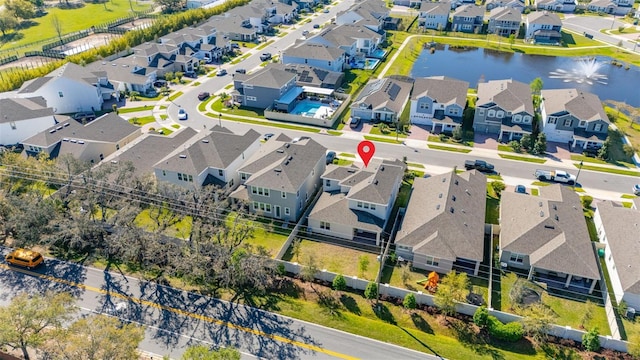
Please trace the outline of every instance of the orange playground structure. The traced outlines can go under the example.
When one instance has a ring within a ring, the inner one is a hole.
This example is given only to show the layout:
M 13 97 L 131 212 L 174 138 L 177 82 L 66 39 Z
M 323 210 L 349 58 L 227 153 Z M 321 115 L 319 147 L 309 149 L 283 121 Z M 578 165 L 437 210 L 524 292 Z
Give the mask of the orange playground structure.
M 439 275 L 435 272 L 433 271 L 429 273 L 427 278 L 417 281 L 418 284 L 423 285 L 424 289 L 432 293 L 436 291 L 439 279 Z

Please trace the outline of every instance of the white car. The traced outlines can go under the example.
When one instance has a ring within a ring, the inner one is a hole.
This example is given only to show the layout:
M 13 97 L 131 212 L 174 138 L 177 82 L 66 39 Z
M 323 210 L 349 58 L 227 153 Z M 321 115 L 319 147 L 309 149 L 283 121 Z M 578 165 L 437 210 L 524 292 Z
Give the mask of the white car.
M 639 196 L 640 196 L 640 184 L 637 184 L 633 186 L 633 191 L 634 195 Z
M 187 120 L 188 116 L 187 111 L 182 108 L 180 108 L 178 112 L 178 119 L 181 120 Z

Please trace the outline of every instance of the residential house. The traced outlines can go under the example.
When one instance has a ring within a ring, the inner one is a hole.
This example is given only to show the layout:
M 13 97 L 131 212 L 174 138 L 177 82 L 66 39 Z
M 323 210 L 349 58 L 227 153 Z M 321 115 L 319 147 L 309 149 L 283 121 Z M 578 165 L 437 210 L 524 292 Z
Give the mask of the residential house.
M 339 48 L 331 46 L 315 43 L 300 42 L 288 48 L 282 52 L 282 64 L 303 64 L 330 71 L 337 72 L 341 72 L 344 70 L 345 58 L 345 51 Z
M 463 114 L 466 104 L 467 94 L 469 86 L 468 82 L 442 76 L 434 77 L 416 78 L 414 82 L 411 100 L 410 120 L 412 124 L 417 124 L 430 126 L 431 133 L 451 133 L 457 128 L 461 126 Z
M 640 236 L 636 236 L 640 233 L 640 209 L 628 208 L 609 201 L 598 202 L 596 211 L 593 218 L 600 243 L 604 244 L 604 259 L 608 272 L 616 302 L 620 304 L 622 300 L 630 307 L 636 310 L 640 310 L 640 261 Z
M 298 6 L 296 3 L 288 4 L 282 2 L 270 0 L 264 0 L 262 3 L 267 13 L 267 20 L 269 24 L 291 24 L 297 19 L 298 15 Z M 260 5 L 260 2 L 253 1 L 257 4 L 255 5 Z
M 413 267 L 441 273 L 447 273 L 454 269 L 466 271 L 478 276 L 480 264 L 483 260 L 484 252 L 486 186 L 486 176 L 475 170 L 458 174 L 454 171 L 428 178 L 414 178 L 413 188 L 405 214 L 395 239 L 397 255 L 410 261 Z
M 501 7 L 507 7 L 512 8 L 522 13 L 525 7 L 524 1 L 516 0 L 486 0 L 485 5 L 488 12 L 496 8 Z
M 79 112 L 91 112 L 101 110 L 104 100 L 109 99 L 113 92 L 113 87 L 110 83 L 106 73 L 90 69 L 68 62 L 44 76 L 24 82 L 18 91 L 11 95 L 22 98 L 44 97 L 47 107 L 52 108 L 55 114 L 67 114 Z
M 479 83 L 473 127 L 476 133 L 493 134 L 498 134 L 498 140 L 504 142 L 521 139 L 524 134 L 531 134 L 532 130 L 534 115 L 533 101 L 529 85 L 513 80 L 497 80 Z
M 545 11 L 543 12 L 533 12 L 525 16 L 525 40 L 535 43 L 556 44 L 560 44 L 562 37 L 561 30 L 562 26 L 562 22 L 557 14 Z
M 270 27 L 269 23 L 267 21 L 269 17 L 263 4 L 258 3 L 256 4 L 250 3 L 245 5 L 234 8 L 226 12 L 225 16 L 240 18 L 243 26 L 248 27 L 252 27 L 259 34 L 267 32 Z
M 608 135 L 608 129 L 610 122 L 598 96 L 594 94 L 577 89 L 565 89 L 541 90 L 541 115 L 542 130 L 545 134 L 548 141 L 559 142 L 564 144 L 569 143 L 572 150 L 597 150 L 602 146 Z
M 296 98 L 302 93 L 302 89 L 296 85 L 297 74 L 271 67 L 251 74 L 236 74 L 234 77 L 234 86 L 235 90 L 231 93 L 234 101 L 248 107 L 264 109 L 272 107 L 280 110 L 291 111 L 295 105 Z
M 513 35 L 517 38 L 522 20 L 521 12 L 516 9 L 508 7 L 497 7 L 490 11 L 488 18 L 488 26 L 487 31 L 488 33 L 506 37 Z
M 328 71 L 327 70 L 311 66 L 299 64 L 292 64 L 270 63 L 264 68 L 274 68 L 294 73 L 298 76 L 296 82 L 298 86 L 311 88 L 334 89 L 338 89 L 342 85 L 344 78 L 344 73 L 340 72 Z
M 328 165 L 322 177 L 323 192 L 308 216 L 308 227 L 312 232 L 365 243 L 380 245 L 384 231 L 390 219 L 391 214 L 403 177 L 406 166 L 400 160 L 391 161 L 375 159 L 366 167 Z
M 471 33 L 480 33 L 482 29 L 485 10 L 484 6 L 478 6 L 474 4 L 469 4 L 458 7 L 451 16 L 451 31 Z
M 186 0 L 186 7 L 187 9 L 206 8 L 215 3 L 218 0 Z
M 221 188 L 234 189 L 240 184 L 238 170 L 243 163 L 257 151 L 260 145 L 261 134 L 252 129 L 241 135 L 237 135 L 225 128 L 216 126 L 211 131 L 195 136 L 154 165 L 155 179 L 168 182 L 191 189 L 212 184 Z
M 377 32 L 357 23 L 352 25 L 330 25 L 326 27 L 319 33 L 307 39 L 307 43 L 320 44 L 341 49 L 349 56 L 350 60 L 359 57 L 364 57 L 372 55 L 379 45 L 384 40 L 386 36 L 384 32 Z
M 418 0 L 393 0 L 393 5 L 396 6 L 402 6 L 414 8 L 419 8 L 420 6 L 424 1 Z
M 536 9 L 539 11 L 544 10 L 560 12 L 568 13 L 572 13 L 576 8 L 577 4 L 577 0 L 535 0 Z
M 502 192 L 500 211 L 500 236 L 499 245 L 500 261 L 502 266 L 528 271 L 528 278 L 546 282 L 550 288 L 571 288 L 591 293 L 600 279 L 600 275 L 596 257 L 584 217 L 583 208 L 579 196 L 571 188 L 557 184 L 539 188 L 539 196 L 510 192 Z
M 136 139 L 141 135 L 140 127 L 135 126 L 114 113 L 108 113 L 84 125 L 79 122 L 67 117 L 60 117 L 57 124 L 23 141 L 24 149 L 28 155 L 37 155 L 43 152 L 53 158 L 66 154 L 70 154 L 76 159 L 92 163 L 97 163 Z
M 469 4 L 475 4 L 475 1 L 471 0 L 450 0 L 451 9 L 456 9 L 461 6 Z
M 352 7 L 345 11 L 338 13 L 335 18 L 335 25 L 348 25 L 357 24 L 365 27 L 375 32 L 379 32 L 383 31 L 385 19 L 390 15 L 390 10 L 382 0 L 365 0 L 360 2 L 356 2 Z
M 0 144 L 7 145 L 14 145 L 20 143 L 24 140 L 37 134 L 56 124 L 56 119 L 52 107 L 47 107 L 46 100 L 42 97 L 33 97 L 31 98 L 14 98 L 0 99 Z
M 226 15 L 219 15 L 211 17 L 206 23 L 216 27 L 216 41 L 222 41 L 219 39 L 223 39 L 227 41 L 254 42 L 258 40 L 259 33 L 257 28 L 256 28 L 250 23 L 249 19 L 245 19 L 240 16 L 227 13 Z
M 241 183 L 244 185 L 231 194 L 231 198 L 247 201 L 250 211 L 258 215 L 295 222 L 301 217 L 305 208 L 314 195 L 321 187 L 320 177 L 326 169 L 326 148 L 309 138 L 292 139 L 281 134 L 271 138 L 238 170 Z
M 432 2 L 422 1 L 420 4 L 418 16 L 418 26 L 427 29 L 445 30 L 447 28 L 451 6 L 449 2 Z
M 352 117 L 358 117 L 364 120 L 377 122 L 380 121 L 390 123 L 397 122 L 408 100 L 413 84 L 412 80 L 408 78 L 395 77 L 391 78 L 374 79 L 370 80 L 350 106 Z
M 624 16 L 630 12 L 634 11 L 633 6 L 633 1 L 629 0 L 594 0 L 588 4 L 587 9 L 590 11 L 615 15 Z

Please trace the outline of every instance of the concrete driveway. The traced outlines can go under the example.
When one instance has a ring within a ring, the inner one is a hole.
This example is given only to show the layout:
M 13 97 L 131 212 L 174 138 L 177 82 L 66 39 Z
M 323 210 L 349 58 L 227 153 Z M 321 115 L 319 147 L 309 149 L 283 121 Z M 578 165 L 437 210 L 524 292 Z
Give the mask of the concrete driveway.
M 477 132 L 474 136 L 474 147 L 485 149 L 497 150 L 498 143 L 497 139 L 493 136 L 484 134 L 477 134 Z

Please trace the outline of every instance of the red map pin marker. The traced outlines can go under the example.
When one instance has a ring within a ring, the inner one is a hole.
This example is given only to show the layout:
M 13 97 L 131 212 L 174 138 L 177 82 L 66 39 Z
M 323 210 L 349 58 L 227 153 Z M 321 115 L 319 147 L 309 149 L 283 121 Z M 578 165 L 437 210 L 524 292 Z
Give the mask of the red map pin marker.
M 370 141 L 366 140 L 359 142 L 357 149 L 358 153 L 362 159 L 364 163 L 365 167 L 367 167 L 369 163 L 375 152 L 375 148 L 374 144 Z

